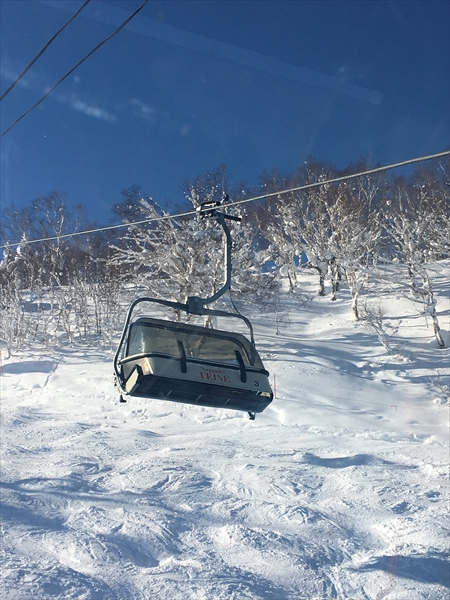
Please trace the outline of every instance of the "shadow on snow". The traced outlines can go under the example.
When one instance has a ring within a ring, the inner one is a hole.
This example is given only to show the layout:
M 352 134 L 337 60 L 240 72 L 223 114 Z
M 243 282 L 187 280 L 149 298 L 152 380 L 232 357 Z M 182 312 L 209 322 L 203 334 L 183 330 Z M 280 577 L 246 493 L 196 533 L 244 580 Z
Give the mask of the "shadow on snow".
M 410 556 L 394 555 L 392 556 L 383 556 L 379 557 L 373 562 L 363 567 L 362 571 L 370 571 L 379 570 L 387 572 L 392 575 L 398 577 L 431 584 L 435 584 L 450 588 L 450 576 L 449 561 L 441 558 L 426 556 Z

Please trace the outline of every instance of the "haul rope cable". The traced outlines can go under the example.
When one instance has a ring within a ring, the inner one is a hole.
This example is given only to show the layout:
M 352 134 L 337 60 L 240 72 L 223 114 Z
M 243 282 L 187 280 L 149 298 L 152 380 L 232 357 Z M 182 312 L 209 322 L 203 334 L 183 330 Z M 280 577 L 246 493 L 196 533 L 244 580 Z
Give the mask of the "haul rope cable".
M 89 3 L 92 0 L 86 0 L 85 2 L 65 24 L 59 29 L 43 47 L 39 52 L 25 68 L 18 76 L 15 80 L 3 94 L 0 98 L 0 102 L 6 97 L 25 75 L 28 71 L 36 62 L 64 29 L 74 20 Z
M 83 63 L 93 54 L 108 41 L 122 30 L 143 8 L 149 0 L 145 0 L 143 4 L 132 14 L 110 35 L 103 40 L 96 46 L 82 59 L 59 80 L 40 100 L 17 119 L 7 130 L 2 133 L 0 137 L 2 137 L 8 133 L 11 129 L 33 110 L 39 106 L 62 82 L 66 79 Z
M 450 156 L 450 149 L 439 153 L 415 158 L 353 174 L 346 175 L 312 183 L 292 188 L 264 194 L 247 199 L 240 200 L 229 204 L 226 206 L 236 206 L 276 196 L 281 196 L 285 194 L 317 187 L 331 183 L 335 183 L 408 165 L 428 160 Z M 11 248 L 18 246 L 63 239 L 77 236 L 84 235 L 138 225 L 189 216 L 197 215 L 197 210 L 192 210 L 174 215 L 164 215 L 127 223 L 125 223 L 77 232 L 27 241 L 28 240 L 6 245 L 0 246 L 0 249 Z

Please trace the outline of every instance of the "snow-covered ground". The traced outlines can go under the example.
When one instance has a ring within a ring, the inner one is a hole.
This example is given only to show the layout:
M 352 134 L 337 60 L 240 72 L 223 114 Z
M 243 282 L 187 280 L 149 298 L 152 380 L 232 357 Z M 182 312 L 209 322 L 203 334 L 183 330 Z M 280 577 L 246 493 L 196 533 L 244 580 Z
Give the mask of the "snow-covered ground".
M 112 381 L 112 353 L 86 348 L 20 353 L 2 362 L 1 592 L 5 600 L 75 599 L 236 600 L 288 600 L 333 598 L 382 600 L 449 600 L 449 527 L 448 504 L 449 423 L 448 406 L 435 383 L 448 385 L 449 351 L 438 349 L 431 327 L 406 298 L 387 289 L 373 297 L 372 303 L 382 302 L 392 332 L 399 328 L 391 342 L 396 351 L 389 356 L 374 332 L 353 321 L 348 294 L 344 289 L 335 302 L 315 296 L 310 303 L 286 295 L 277 330 L 275 315 L 253 314 L 257 343 L 278 395 L 266 411 L 250 422 L 243 413 L 138 399 L 120 405 Z M 450 330 L 449 261 L 436 265 L 437 311 L 447 344 Z M 299 291 L 312 294 L 317 285 L 313 272 L 302 273 Z

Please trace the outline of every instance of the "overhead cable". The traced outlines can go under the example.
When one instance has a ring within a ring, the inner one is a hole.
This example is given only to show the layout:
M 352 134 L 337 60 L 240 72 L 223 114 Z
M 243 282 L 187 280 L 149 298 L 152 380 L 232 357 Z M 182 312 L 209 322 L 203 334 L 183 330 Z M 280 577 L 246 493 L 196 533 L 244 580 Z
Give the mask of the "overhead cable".
M 40 51 L 25 68 L 18 76 L 5 92 L 1 95 L 0 100 L 1 101 L 5 98 L 18 83 L 25 75 L 29 70 L 36 62 L 64 29 L 74 20 L 89 3 L 92 0 L 86 0 L 85 2 L 76 12 L 51 38 L 44 46 Z
M 286 194 L 313 188 L 329 184 L 352 179 L 420 162 L 450 156 L 450 150 L 430 155 L 414 158 L 384 166 L 356 173 L 307 184 L 292 188 L 268 193 L 231 203 L 231 206 L 235 206 Z M 0 246 L 0 249 L 11 248 L 16 247 L 22 244 L 31 244 L 90 234 L 145 224 L 190 216 L 197 215 L 196 209 L 174 215 L 165 214 L 159 217 L 154 217 L 147 219 L 103 227 L 60 235 Z M 209 210 L 205 208 L 205 213 Z
M 375 168 L 354 174 L 350 174 L 329 179 L 325 181 L 319 181 L 288 189 L 269 193 L 248 199 L 241 200 L 233 203 L 233 206 L 243 204 L 248 202 L 255 201 L 274 196 L 281 196 L 285 194 L 317 187 L 327 184 L 335 183 L 368 175 L 397 168 L 408 165 L 428 160 L 440 158 L 450 155 L 450 150 L 431 155 L 410 159 L 385 166 Z
M 103 40 L 96 46 L 82 59 L 59 80 L 40 100 L 23 114 L 6 130 L 1 134 L 1 138 L 5 135 L 26 116 L 33 110 L 39 106 L 62 82 L 66 79 L 83 63 L 108 41 L 120 32 L 145 6 L 149 0 L 145 0 L 143 4 L 133 13 L 110 35 Z

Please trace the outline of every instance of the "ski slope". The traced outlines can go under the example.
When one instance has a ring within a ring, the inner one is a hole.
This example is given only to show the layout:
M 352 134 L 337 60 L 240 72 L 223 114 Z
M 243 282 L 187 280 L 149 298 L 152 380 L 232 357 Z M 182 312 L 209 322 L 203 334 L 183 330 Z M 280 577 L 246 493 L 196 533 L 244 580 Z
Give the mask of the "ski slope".
M 85 346 L 25 351 L 2 361 L 1 482 L 1 594 L 5 600 L 75 599 L 80 600 L 288 600 L 333 598 L 363 600 L 448 600 L 449 594 L 449 423 L 448 404 L 433 382 L 449 380 L 449 350 L 438 350 L 432 329 L 409 300 L 387 288 L 376 292 L 394 329 L 396 354 L 388 355 L 374 333 L 353 320 L 347 290 L 342 290 L 336 302 L 314 296 L 317 281 L 311 272 L 302 272 L 298 289 L 312 299 L 304 303 L 299 294 L 283 296 L 283 310 L 277 315 L 252 313 L 258 347 L 276 387 L 276 400 L 253 422 L 244 413 L 138 399 L 119 404 L 112 376 L 112 351 Z M 437 309 L 445 341 L 449 343 L 450 317 L 449 261 L 435 265 Z

